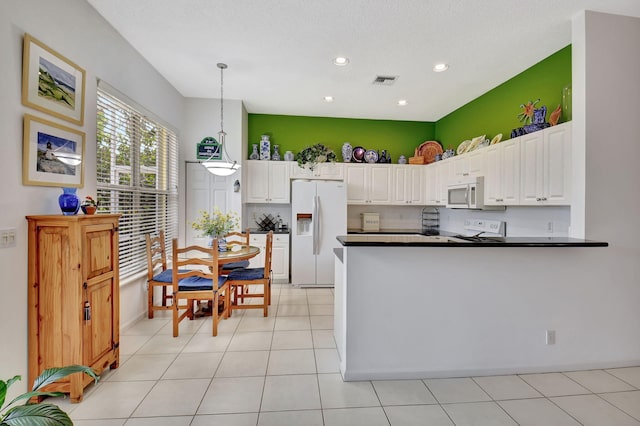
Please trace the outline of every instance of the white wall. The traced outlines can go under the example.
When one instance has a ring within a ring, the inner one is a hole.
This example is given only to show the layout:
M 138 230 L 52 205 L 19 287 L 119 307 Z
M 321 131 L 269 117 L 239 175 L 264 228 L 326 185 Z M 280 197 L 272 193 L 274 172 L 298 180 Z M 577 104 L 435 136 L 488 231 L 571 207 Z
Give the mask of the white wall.
M 0 179 L 3 195 L 0 199 L 0 228 L 17 228 L 17 247 L 0 249 L 0 269 L 2 273 L 0 307 L 0 339 L 2 346 L 0 378 L 6 379 L 16 374 L 23 375 L 23 380 L 12 387 L 12 393 L 26 390 L 27 356 L 27 224 L 24 215 L 43 214 L 60 214 L 56 199 L 61 191 L 55 188 L 22 185 L 22 117 L 27 113 L 82 130 L 86 135 L 85 187 L 78 190 L 80 196 L 95 194 L 95 133 L 96 78 L 104 80 L 178 129 L 182 128 L 183 98 L 110 26 L 83 0 L 40 1 L 36 0 L 2 0 L 0 4 L 0 52 L 2 52 L 0 88 L 0 128 L 2 132 L 2 156 L 0 160 Z M 30 34 L 86 70 L 85 125 L 81 128 L 21 105 L 22 55 L 22 39 L 25 32 Z M 123 322 L 132 315 L 137 315 L 145 304 L 145 295 L 139 285 L 121 287 L 121 305 Z

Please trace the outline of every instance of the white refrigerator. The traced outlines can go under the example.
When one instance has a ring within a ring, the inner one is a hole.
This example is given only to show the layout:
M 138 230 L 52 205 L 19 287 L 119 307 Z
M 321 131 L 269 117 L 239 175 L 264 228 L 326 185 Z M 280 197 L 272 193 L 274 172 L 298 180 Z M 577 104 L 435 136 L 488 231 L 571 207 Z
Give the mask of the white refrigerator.
M 291 283 L 299 286 L 334 287 L 334 254 L 333 249 L 341 246 L 335 237 L 339 235 L 347 235 L 347 213 L 346 184 L 341 181 L 307 181 L 293 180 L 292 185 L 292 198 Z

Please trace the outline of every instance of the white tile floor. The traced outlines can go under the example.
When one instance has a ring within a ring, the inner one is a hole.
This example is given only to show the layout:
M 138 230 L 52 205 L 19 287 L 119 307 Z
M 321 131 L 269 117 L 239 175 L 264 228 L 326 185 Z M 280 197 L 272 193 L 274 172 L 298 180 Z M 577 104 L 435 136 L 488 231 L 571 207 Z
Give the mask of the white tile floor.
M 273 301 L 268 318 L 262 318 L 262 310 L 240 311 L 228 320 L 221 322 L 218 337 L 212 337 L 210 319 L 185 320 L 180 325 L 180 338 L 171 337 L 170 317 L 157 314 L 154 320 L 143 320 L 121 333 L 121 365 L 117 370 L 105 372 L 99 383 L 88 388 L 83 402 L 77 405 L 58 398 L 52 400 L 68 412 L 77 426 L 208 425 L 242 426 L 395 425 L 527 425 L 555 426 L 582 425 L 607 426 L 640 425 L 640 367 L 575 372 L 441 379 L 359 382 L 343 382 L 339 373 L 338 359 L 332 332 L 333 312 L 331 289 L 299 289 L 286 285 L 275 285 L 273 291 Z

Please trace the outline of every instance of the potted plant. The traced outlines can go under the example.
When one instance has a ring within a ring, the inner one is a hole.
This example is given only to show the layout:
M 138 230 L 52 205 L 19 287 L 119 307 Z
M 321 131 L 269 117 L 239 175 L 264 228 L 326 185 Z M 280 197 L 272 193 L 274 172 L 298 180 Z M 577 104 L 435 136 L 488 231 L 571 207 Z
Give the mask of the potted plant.
M 300 168 L 307 168 L 313 171 L 318 163 L 331 162 L 335 162 L 336 158 L 336 155 L 334 151 L 322 144 L 318 143 L 314 145 L 306 148 L 296 154 L 296 159 Z
M 74 424 L 66 413 L 55 404 L 38 402 L 34 403 L 30 402 L 32 399 L 47 396 L 64 396 L 63 392 L 54 392 L 40 391 L 43 387 L 74 373 L 83 373 L 93 377 L 97 383 L 98 378 L 92 369 L 85 366 L 73 365 L 60 368 L 52 368 L 44 370 L 40 376 L 35 379 L 33 389 L 29 392 L 19 395 L 9 403 L 5 405 L 5 400 L 8 389 L 13 383 L 21 379 L 21 376 L 17 375 L 5 382 L 0 379 L 0 425 L 5 426 L 49 426 L 54 425 L 65 426 Z M 15 405 L 18 401 L 25 400 L 24 405 Z
M 232 211 L 224 213 L 215 206 L 213 213 L 202 210 L 200 212 L 200 218 L 192 223 L 192 228 L 201 232 L 202 235 L 218 239 L 218 247 L 220 251 L 226 251 L 226 241 L 223 237 L 227 234 L 237 227 L 238 227 L 239 221 L 238 215 Z
M 86 214 L 90 215 L 95 214 L 97 210 L 98 204 L 91 196 L 86 196 L 82 203 L 81 204 L 81 208 L 84 214 Z

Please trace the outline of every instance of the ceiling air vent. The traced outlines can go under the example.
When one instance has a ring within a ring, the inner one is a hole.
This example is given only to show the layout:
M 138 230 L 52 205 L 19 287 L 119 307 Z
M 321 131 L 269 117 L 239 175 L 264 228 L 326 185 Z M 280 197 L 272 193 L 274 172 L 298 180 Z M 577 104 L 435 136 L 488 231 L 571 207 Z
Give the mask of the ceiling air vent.
M 394 84 L 398 77 L 396 76 L 378 76 L 374 79 L 373 84 L 376 85 L 384 85 L 389 86 Z

